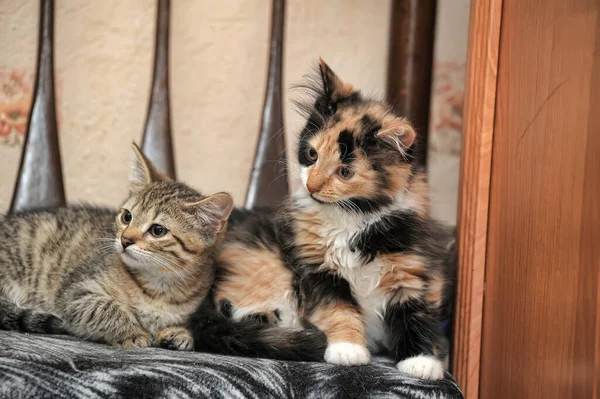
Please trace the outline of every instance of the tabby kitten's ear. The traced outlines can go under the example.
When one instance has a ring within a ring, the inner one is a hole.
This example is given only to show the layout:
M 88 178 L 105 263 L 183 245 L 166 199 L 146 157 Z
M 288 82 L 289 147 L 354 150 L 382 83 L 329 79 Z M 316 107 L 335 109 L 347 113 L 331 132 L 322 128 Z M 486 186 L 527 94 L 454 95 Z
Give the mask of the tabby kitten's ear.
M 383 141 L 388 143 L 397 148 L 400 152 L 404 153 L 404 151 L 412 146 L 416 137 L 416 133 L 410 123 L 403 118 L 395 118 L 384 121 L 382 124 L 381 130 L 377 133 L 377 137 Z
M 187 208 L 191 210 L 203 223 L 204 225 L 213 226 L 215 230 L 215 235 L 221 232 L 225 229 L 227 221 L 232 211 L 234 206 L 232 197 L 229 194 L 221 192 L 210 196 L 198 202 L 187 204 Z
M 323 86 L 323 90 L 326 97 L 330 100 L 335 102 L 340 99 L 349 97 L 357 92 L 352 85 L 341 80 L 324 61 L 321 57 L 319 60 L 319 65 Z
M 130 176 L 130 180 L 131 190 L 134 191 L 151 183 L 159 181 L 169 181 L 170 179 L 158 171 L 154 165 L 150 161 L 143 153 L 135 143 L 132 143 L 133 155 L 133 159 L 132 172 Z

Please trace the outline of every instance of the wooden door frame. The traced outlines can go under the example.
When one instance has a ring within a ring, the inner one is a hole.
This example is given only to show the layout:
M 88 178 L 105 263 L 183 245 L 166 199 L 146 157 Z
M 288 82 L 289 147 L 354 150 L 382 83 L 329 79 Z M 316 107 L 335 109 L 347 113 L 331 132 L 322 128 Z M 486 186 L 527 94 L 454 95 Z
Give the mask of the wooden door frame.
M 465 108 L 462 140 L 458 221 L 458 265 L 452 365 L 455 378 L 461 387 L 467 399 L 473 399 L 479 397 L 479 378 L 485 275 L 489 197 L 496 97 L 496 88 L 502 8 L 502 0 L 472 0 L 470 12 Z

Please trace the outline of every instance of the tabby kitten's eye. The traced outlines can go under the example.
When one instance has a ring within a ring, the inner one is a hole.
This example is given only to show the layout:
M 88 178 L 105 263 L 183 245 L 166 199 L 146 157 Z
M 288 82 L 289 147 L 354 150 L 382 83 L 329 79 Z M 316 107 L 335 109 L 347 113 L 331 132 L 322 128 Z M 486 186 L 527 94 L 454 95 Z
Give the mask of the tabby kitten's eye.
M 318 156 L 318 154 L 316 150 L 314 148 L 310 147 L 307 151 L 307 156 L 309 160 L 313 161 L 313 162 L 317 160 Z
M 125 209 L 122 214 L 121 217 L 121 221 L 126 225 L 128 225 L 132 220 L 132 216 L 131 212 Z
M 159 238 L 167 234 L 168 230 L 163 226 L 158 224 L 155 224 L 150 227 L 149 231 L 154 238 Z
M 338 174 L 342 179 L 346 180 L 350 179 L 353 175 L 354 174 L 352 170 L 347 166 L 341 166 L 338 170 Z

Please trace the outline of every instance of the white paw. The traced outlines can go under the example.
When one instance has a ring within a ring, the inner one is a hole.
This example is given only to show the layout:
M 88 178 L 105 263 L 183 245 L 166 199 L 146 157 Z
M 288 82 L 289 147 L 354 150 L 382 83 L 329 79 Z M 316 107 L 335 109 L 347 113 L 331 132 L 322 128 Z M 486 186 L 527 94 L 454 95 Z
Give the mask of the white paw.
M 324 357 L 327 363 L 349 366 L 365 365 L 370 363 L 370 354 L 367 348 L 361 345 L 350 343 L 341 342 L 337 343 L 329 344 L 326 350 Z
M 444 370 L 442 362 L 435 357 L 423 355 L 419 355 L 400 361 L 397 365 L 398 370 L 416 377 L 429 380 L 438 380 L 444 378 Z

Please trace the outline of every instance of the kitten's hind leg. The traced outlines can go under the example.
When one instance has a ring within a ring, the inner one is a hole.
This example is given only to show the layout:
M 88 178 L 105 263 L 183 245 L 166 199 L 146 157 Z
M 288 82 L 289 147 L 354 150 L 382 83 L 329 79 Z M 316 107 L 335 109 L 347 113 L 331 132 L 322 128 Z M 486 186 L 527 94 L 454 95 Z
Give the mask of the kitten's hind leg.
M 53 334 L 62 334 L 66 333 L 63 321 L 58 317 L 48 312 L 41 310 L 21 307 L 7 299 L 0 297 L 0 329 L 5 330 L 17 330 L 30 333 Z
M 441 344 L 441 327 L 439 322 L 429 309 L 425 303 L 417 300 L 410 300 L 405 302 L 392 305 L 386 312 L 385 320 L 391 335 L 392 347 L 393 354 L 398 362 L 397 367 L 399 371 L 424 379 L 437 380 L 444 378 L 444 369 L 443 362 L 435 356 L 436 348 Z
M 169 327 L 162 330 L 157 334 L 156 339 L 159 347 L 167 349 L 189 351 L 193 350 L 194 345 L 194 341 L 190 331 L 183 327 Z

